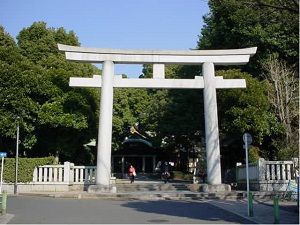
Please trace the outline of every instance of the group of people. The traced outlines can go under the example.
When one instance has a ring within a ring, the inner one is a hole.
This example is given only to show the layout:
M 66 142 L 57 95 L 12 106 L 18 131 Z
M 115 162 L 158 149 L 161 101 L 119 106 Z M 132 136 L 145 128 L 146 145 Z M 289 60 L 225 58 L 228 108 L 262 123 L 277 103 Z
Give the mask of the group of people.
M 164 181 L 164 183 L 165 183 L 169 182 L 169 180 L 171 176 L 171 168 L 168 162 L 165 162 L 162 166 L 161 171 L 162 177 Z M 130 179 L 130 183 L 134 183 L 135 178 L 137 174 L 136 175 L 136 170 L 132 164 L 129 167 L 128 171 L 128 175 Z
M 161 168 L 162 179 L 164 180 L 164 184 L 165 183 L 169 182 L 169 180 L 171 176 L 171 167 L 169 163 L 165 161 Z M 128 174 L 130 179 L 130 183 L 134 183 L 135 178 L 137 174 L 136 175 L 136 171 L 133 165 L 131 164 L 128 170 Z M 204 182 L 205 184 L 207 175 L 204 166 L 201 166 L 199 170 L 198 175 L 202 180 L 203 184 Z

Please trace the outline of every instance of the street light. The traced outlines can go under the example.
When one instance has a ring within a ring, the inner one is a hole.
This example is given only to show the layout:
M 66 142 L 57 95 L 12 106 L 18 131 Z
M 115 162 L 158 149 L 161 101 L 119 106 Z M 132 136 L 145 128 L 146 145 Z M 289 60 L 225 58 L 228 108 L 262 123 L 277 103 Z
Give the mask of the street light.
M 19 123 L 21 118 L 19 115 L 17 118 L 17 133 L 16 148 L 15 165 L 15 179 L 14 190 L 14 194 L 17 194 L 18 193 L 17 189 L 18 173 L 18 162 L 19 146 Z M 23 109 L 20 114 L 22 116 L 25 112 Z

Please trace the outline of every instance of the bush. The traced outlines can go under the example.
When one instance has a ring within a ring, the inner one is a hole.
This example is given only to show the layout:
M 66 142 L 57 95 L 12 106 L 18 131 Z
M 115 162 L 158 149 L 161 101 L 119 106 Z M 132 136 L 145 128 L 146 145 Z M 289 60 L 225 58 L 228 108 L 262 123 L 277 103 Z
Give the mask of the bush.
M 186 174 L 180 171 L 173 171 L 172 174 L 173 179 L 176 180 L 192 180 L 193 178 L 193 174 Z
M 249 149 L 249 162 L 252 163 L 256 163 L 259 158 L 261 158 L 259 154 L 260 150 L 258 147 L 253 147 Z
M 33 178 L 33 172 L 35 167 L 45 165 L 50 165 L 54 164 L 55 157 L 53 156 L 48 156 L 50 157 L 40 158 L 19 158 L 18 167 L 18 182 L 31 182 Z M 4 161 L 3 182 L 6 183 L 14 183 L 15 181 L 15 158 L 5 158 Z M 0 165 L 2 164 L 0 160 Z

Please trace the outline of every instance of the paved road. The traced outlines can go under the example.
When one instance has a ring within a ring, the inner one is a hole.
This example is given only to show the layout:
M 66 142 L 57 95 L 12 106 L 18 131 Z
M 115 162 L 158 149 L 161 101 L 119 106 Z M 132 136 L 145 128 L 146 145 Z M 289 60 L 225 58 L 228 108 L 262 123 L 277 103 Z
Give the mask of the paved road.
M 12 224 L 113 224 L 163 224 L 167 223 L 174 224 L 199 224 L 203 223 L 210 224 L 227 224 L 231 223 L 242 224 L 250 224 L 254 222 L 215 206 L 205 200 L 189 201 L 175 201 L 169 200 L 147 201 L 136 200 L 132 201 L 107 200 L 95 199 L 77 199 L 55 198 L 28 196 L 8 196 L 7 214 L 14 214 L 14 217 L 7 223 Z

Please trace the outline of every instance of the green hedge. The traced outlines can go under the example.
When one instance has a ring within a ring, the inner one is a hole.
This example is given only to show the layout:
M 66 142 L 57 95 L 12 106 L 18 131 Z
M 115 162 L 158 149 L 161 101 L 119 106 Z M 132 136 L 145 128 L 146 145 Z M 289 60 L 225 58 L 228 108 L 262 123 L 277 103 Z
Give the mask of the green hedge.
M 22 183 L 30 182 L 32 181 L 34 168 L 37 166 L 48 165 L 53 165 L 54 163 L 55 157 L 53 156 L 48 156 L 50 157 L 38 158 L 19 158 L 18 161 L 18 182 L 24 182 Z M 15 181 L 15 158 L 4 158 L 3 184 L 4 183 L 14 183 Z M 1 158 L 0 161 L 0 167 L 2 163 L 2 162 Z

